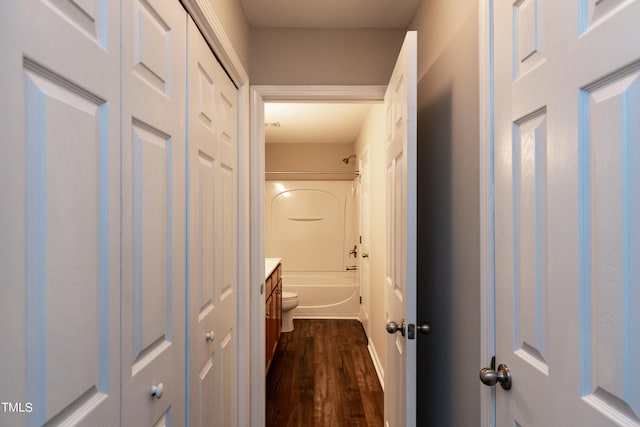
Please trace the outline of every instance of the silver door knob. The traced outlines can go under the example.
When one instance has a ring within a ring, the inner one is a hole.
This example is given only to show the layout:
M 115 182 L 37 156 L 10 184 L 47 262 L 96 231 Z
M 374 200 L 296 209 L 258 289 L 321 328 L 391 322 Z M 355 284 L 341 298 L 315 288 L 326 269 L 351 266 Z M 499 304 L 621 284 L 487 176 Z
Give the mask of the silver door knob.
M 164 388 L 163 383 L 159 383 L 159 384 L 153 386 L 150 391 L 152 397 L 154 397 L 159 400 L 162 396 L 164 392 Z
M 400 332 L 402 336 L 405 336 L 405 333 L 406 325 L 404 318 L 399 326 L 396 322 L 390 321 L 386 324 L 386 329 L 389 334 L 395 334 L 396 332 Z
M 501 387 L 505 390 L 510 390 L 512 385 L 512 376 L 510 370 L 506 364 L 499 364 L 497 371 L 493 369 L 495 365 L 495 359 L 492 359 L 492 367 L 488 368 L 484 368 L 480 370 L 479 376 L 482 383 L 488 386 L 493 386 L 497 383 L 500 383 Z
M 416 325 L 416 328 L 421 334 L 426 335 L 430 334 L 431 330 L 431 328 L 429 324 L 427 323 L 424 323 Z
M 212 331 L 205 333 L 205 340 L 208 342 L 213 342 L 215 338 L 215 333 Z

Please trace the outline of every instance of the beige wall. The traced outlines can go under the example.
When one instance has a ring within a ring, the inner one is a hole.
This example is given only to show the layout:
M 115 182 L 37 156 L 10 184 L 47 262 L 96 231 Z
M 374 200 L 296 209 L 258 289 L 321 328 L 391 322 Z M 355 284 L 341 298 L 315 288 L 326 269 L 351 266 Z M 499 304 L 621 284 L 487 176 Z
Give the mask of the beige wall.
M 418 321 L 428 321 L 432 327 L 432 335 L 418 340 L 418 419 L 424 421 L 419 425 L 448 426 L 477 426 L 480 419 L 480 385 L 478 381 L 480 337 L 479 160 L 478 3 L 474 0 L 431 0 L 421 2 L 409 28 L 418 30 L 419 61 L 418 110 Z
M 386 219 L 385 215 L 386 211 L 385 150 L 385 117 L 383 104 L 373 104 L 355 143 L 355 151 L 360 155 L 365 149 L 369 149 L 369 166 L 371 171 L 376 171 L 376 173 L 371 173 L 369 185 L 370 205 L 370 238 L 369 259 L 371 268 L 370 273 L 370 313 L 370 330 L 369 343 L 372 347 L 383 369 L 385 365 L 385 337 L 384 294 L 386 239 Z
M 241 5 L 238 0 L 207 0 L 213 9 L 216 16 L 220 21 L 224 29 L 225 33 L 229 39 L 236 53 L 241 61 L 246 72 L 249 73 L 250 67 L 251 35 L 251 30 L 245 16 Z
M 404 30 L 386 30 L 364 29 L 347 30 L 315 29 L 267 29 L 253 28 L 251 39 L 251 83 L 261 85 L 345 85 L 349 84 L 366 85 L 386 85 L 389 78 L 404 36 Z
M 300 179 L 343 180 L 353 180 L 356 162 L 352 159 L 347 165 L 341 160 L 355 153 L 353 144 L 289 144 L 267 143 L 265 147 L 265 172 L 284 171 L 307 171 L 340 172 L 335 174 L 313 175 L 293 175 L 267 174 L 265 178 L 271 180 Z

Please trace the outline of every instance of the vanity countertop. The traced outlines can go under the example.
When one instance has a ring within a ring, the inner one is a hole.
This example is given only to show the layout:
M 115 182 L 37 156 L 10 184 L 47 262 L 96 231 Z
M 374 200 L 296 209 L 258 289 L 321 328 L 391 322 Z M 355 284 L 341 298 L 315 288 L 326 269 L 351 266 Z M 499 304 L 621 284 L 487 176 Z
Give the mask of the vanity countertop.
M 281 258 L 265 258 L 265 279 L 267 279 L 275 269 L 281 261 Z

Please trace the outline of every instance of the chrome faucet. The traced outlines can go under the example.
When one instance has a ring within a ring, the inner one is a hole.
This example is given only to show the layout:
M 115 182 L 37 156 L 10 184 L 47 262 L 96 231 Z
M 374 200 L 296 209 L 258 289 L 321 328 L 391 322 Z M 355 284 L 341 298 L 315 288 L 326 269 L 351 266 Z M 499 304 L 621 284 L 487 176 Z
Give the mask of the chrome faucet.
M 356 257 L 357 259 L 357 252 L 358 254 L 357 248 L 357 244 L 356 246 L 355 244 L 353 249 L 349 251 L 349 255 L 353 255 L 355 259 Z

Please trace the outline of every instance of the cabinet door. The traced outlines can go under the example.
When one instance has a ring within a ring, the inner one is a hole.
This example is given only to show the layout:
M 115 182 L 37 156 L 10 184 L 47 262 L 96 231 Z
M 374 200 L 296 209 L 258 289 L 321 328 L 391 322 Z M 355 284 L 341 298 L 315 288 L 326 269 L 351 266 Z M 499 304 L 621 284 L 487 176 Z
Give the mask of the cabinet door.
M 0 147 L 0 334 L 3 343 L 0 352 L 0 401 L 17 405 L 17 411 L 2 409 L 0 424 L 13 426 L 36 425 L 58 425 L 103 426 L 119 424 L 120 318 L 120 115 L 120 59 L 119 2 L 91 0 L 74 1 L 4 0 L 0 4 L 2 75 L 0 80 L 2 135 Z
M 274 350 L 277 345 L 280 335 L 282 328 L 282 296 L 283 292 L 282 285 L 282 280 L 280 279 L 276 288 L 276 306 L 275 310 L 276 312 L 276 328 Z
M 268 371 L 268 369 L 272 358 L 272 353 L 273 329 L 273 324 L 271 319 L 273 315 L 273 295 L 270 295 L 267 299 L 265 309 L 265 313 L 266 317 L 265 326 L 266 329 L 265 334 L 266 363 L 266 367 Z
M 185 127 L 186 91 L 185 61 L 186 35 L 186 13 L 178 2 L 157 0 L 123 0 L 122 19 L 123 54 L 122 75 L 123 98 L 122 107 L 122 212 L 123 225 L 122 242 L 122 423 L 127 426 L 182 425 L 185 420 L 184 371 L 185 325 L 185 227 L 186 131 Z M 153 387 L 160 387 L 163 393 L 151 396 Z
M 267 320 L 267 335 L 268 337 L 266 343 L 268 355 L 268 364 L 269 366 L 274 356 L 279 334 L 279 323 L 280 321 L 278 313 L 278 294 L 275 288 L 268 300 L 268 308 L 269 316 Z
M 275 273 L 273 273 L 266 279 L 265 284 L 265 295 L 269 296 L 272 294 L 275 283 L 274 284 L 274 279 L 273 277 Z

